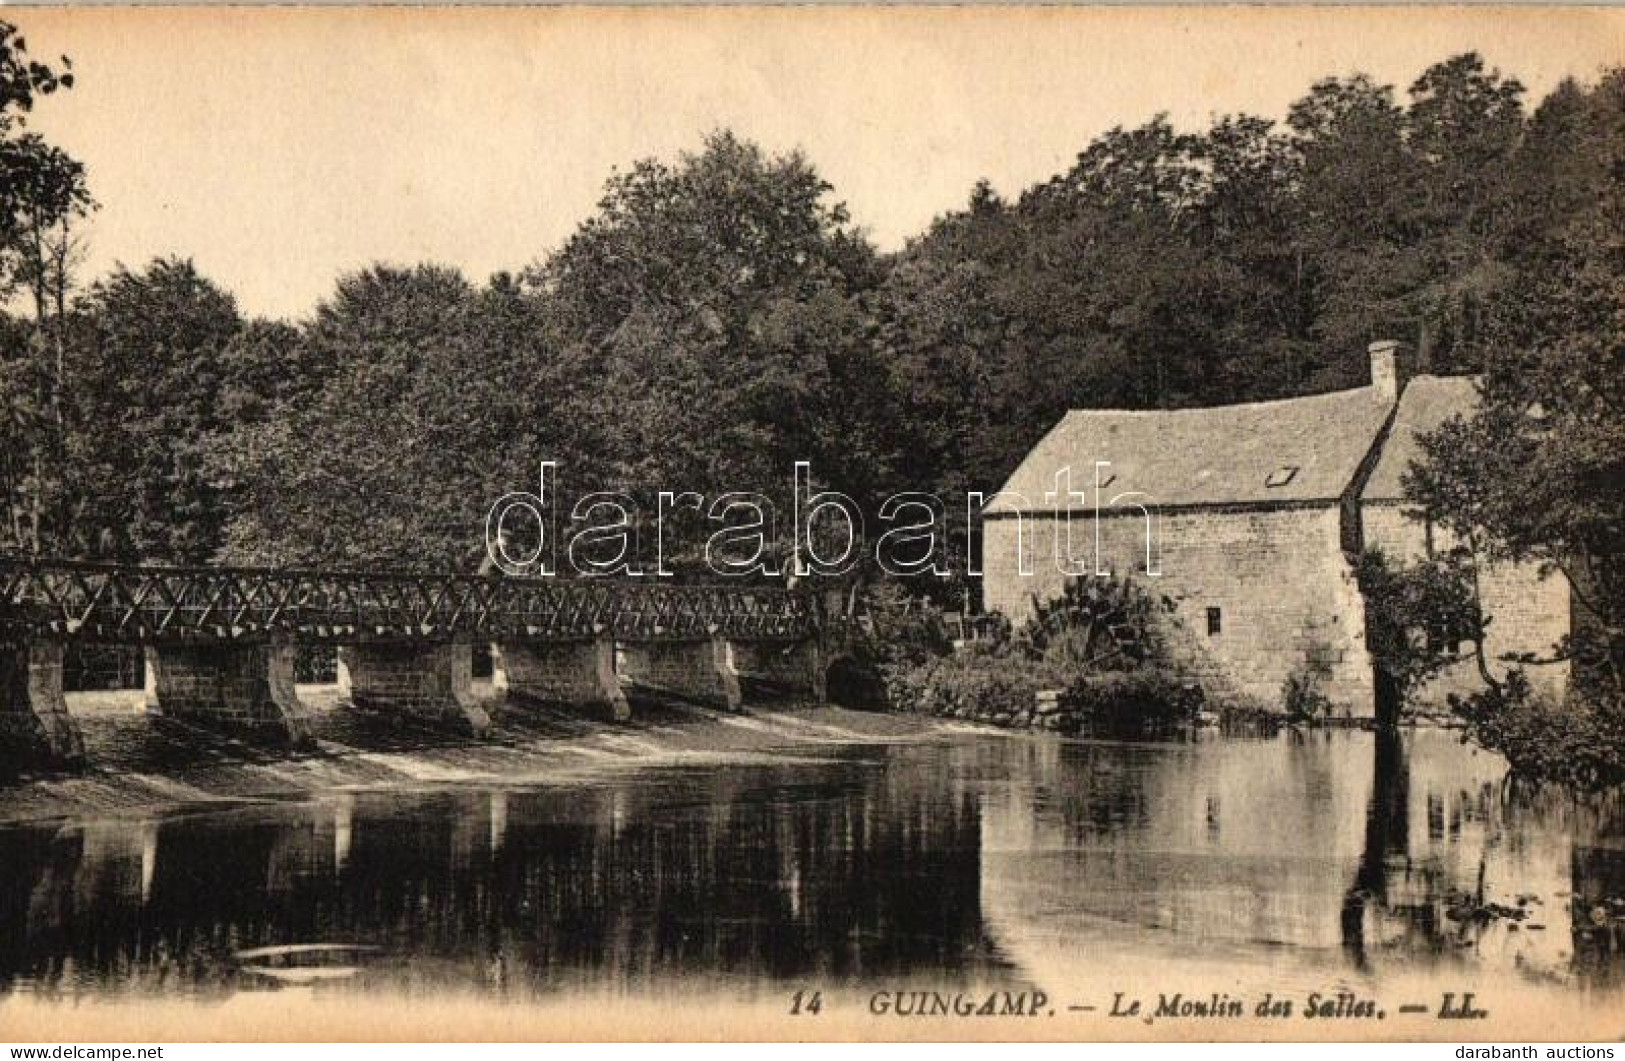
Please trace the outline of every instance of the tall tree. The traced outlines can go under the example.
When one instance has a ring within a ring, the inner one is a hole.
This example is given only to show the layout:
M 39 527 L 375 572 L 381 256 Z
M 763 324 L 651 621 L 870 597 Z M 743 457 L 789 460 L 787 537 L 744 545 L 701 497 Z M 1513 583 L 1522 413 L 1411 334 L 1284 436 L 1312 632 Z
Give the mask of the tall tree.
M 253 359 L 256 383 L 244 389 L 266 412 L 237 426 L 215 449 L 210 465 L 215 484 L 234 499 L 225 554 L 236 562 L 473 567 L 482 556 L 485 507 L 506 491 L 535 486 L 534 452 L 568 457 L 536 439 L 568 437 L 568 417 L 550 416 L 531 403 L 559 375 L 540 344 L 543 330 L 536 306 L 509 277 L 499 276 L 485 289 L 476 289 L 454 270 L 438 266 L 376 267 L 345 277 L 300 333 L 262 331 L 259 344 L 283 346 L 285 356 Z
M 24 275 L 23 261 L 29 255 L 31 230 L 55 221 L 54 204 L 58 212 L 69 208 L 82 187 L 82 169 L 42 139 L 25 131 L 27 117 L 40 97 L 74 86 L 71 62 L 64 56 L 59 59 L 60 69 L 32 58 L 25 39 L 15 25 L 0 19 L 0 292 L 9 294 Z M 77 193 L 70 189 L 76 182 L 81 188 Z
M 231 295 L 201 275 L 191 260 L 158 258 L 140 272 L 122 268 L 90 287 L 77 305 L 82 347 L 74 374 L 82 427 L 74 433 L 67 464 L 75 478 L 79 502 L 74 524 L 95 551 L 148 560 L 196 562 L 211 559 L 220 546 L 226 514 L 224 499 L 206 474 L 207 451 L 228 425 L 220 401 L 228 366 L 227 353 L 243 324 Z
M 1410 88 L 1406 124 L 1407 145 L 1418 177 L 1415 222 L 1418 228 L 1415 252 L 1424 279 L 1413 296 L 1421 358 L 1430 368 L 1447 372 L 1475 369 L 1482 358 L 1484 314 L 1512 279 L 1501 238 L 1509 221 L 1508 180 L 1524 130 L 1523 85 L 1494 71 L 1487 71 L 1477 53 L 1465 53 L 1428 68 Z
M 1481 408 L 1474 417 L 1456 419 L 1425 440 L 1426 459 L 1407 480 L 1408 491 L 1419 506 L 1492 556 L 1534 561 L 1563 571 L 1574 585 L 1580 610 L 1573 643 L 1567 647 L 1591 675 L 1602 675 L 1616 702 L 1625 704 L 1625 393 L 1625 72 L 1615 70 L 1579 102 L 1565 88 L 1558 103 L 1565 114 L 1542 134 L 1567 140 L 1560 167 L 1573 179 L 1594 190 L 1587 208 L 1542 231 L 1525 253 L 1514 281 L 1501 288 L 1486 314 Z M 1541 180 L 1549 180 L 1555 145 L 1549 142 L 1527 159 Z
M 68 439 L 65 413 L 67 301 L 79 249 L 74 223 L 92 208 L 82 165 L 24 127 L 37 98 L 74 85 L 71 63 L 63 56 L 60 70 L 29 57 L 26 41 L 14 25 L 0 20 L 0 296 L 9 298 L 20 284 L 30 292 L 34 317 L 30 327 L 8 327 L 5 346 L 0 352 L 0 393 L 6 409 L 0 428 L 0 485 L 7 512 L 0 540 L 12 548 L 36 552 L 64 544 L 62 459 Z
M 862 317 L 851 304 L 879 276 L 874 254 L 863 236 L 851 228 L 845 206 L 828 201 L 831 188 L 798 152 L 776 157 L 726 132 L 707 137 L 702 150 L 669 164 L 646 159 L 611 178 L 597 210 L 562 248 L 527 271 L 527 282 L 545 304 L 551 346 L 582 374 L 581 381 L 615 397 L 587 411 L 602 449 L 585 467 L 565 470 L 567 492 L 610 487 L 644 494 L 643 512 L 653 512 L 654 491 L 761 492 L 777 498 L 788 513 L 791 464 L 797 458 L 827 462 L 813 469 L 828 484 L 859 490 L 888 455 L 871 449 L 858 455 L 828 443 L 836 429 L 849 441 L 878 436 L 879 426 L 856 421 L 877 405 L 831 389 L 855 377 L 880 378 L 862 338 Z M 680 545 L 692 557 L 701 540 L 693 527 Z
M 1318 341 L 1320 368 L 1308 384 L 1311 389 L 1332 389 L 1365 383 L 1362 356 L 1366 344 L 1378 334 L 1412 334 L 1416 326 L 1410 300 L 1425 277 L 1412 248 L 1417 240 L 1415 160 L 1405 146 L 1404 111 L 1394 102 L 1392 86 L 1377 84 L 1364 74 L 1347 78 L 1322 80 L 1290 108 L 1287 121 L 1301 168 L 1299 198 L 1300 238 L 1315 299 L 1314 335 Z

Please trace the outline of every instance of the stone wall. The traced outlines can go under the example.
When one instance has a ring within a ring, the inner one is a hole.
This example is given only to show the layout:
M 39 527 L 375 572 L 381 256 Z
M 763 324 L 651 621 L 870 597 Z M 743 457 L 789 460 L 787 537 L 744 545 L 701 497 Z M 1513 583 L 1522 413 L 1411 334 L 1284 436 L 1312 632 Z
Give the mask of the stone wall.
M 1339 514 L 1335 504 L 1308 507 L 1201 509 L 1157 513 L 1153 555 L 1158 576 L 1145 575 L 1145 520 L 1137 513 L 1109 514 L 1100 520 L 1100 557 L 1117 578 L 1129 573 L 1159 602 L 1164 620 L 1158 627 L 1172 655 L 1202 684 L 1210 702 L 1246 702 L 1279 709 L 1283 684 L 1293 672 L 1316 671 L 1338 717 L 1367 718 L 1375 714 L 1371 661 L 1364 642 L 1364 609 L 1353 571 L 1341 550 Z M 1070 578 L 1057 564 L 1057 543 L 1066 558 L 1066 523 L 1048 516 L 1025 519 L 1029 575 L 1019 573 L 1017 554 L 1017 519 L 989 519 L 982 524 L 984 606 L 1007 615 L 1018 626 L 1031 615 L 1033 598 L 1047 600 L 1059 595 Z M 1094 567 L 1095 527 L 1091 513 L 1073 518 L 1070 553 L 1086 571 Z
M 615 670 L 615 646 L 612 639 L 600 638 L 596 640 L 537 644 L 508 643 L 498 646 L 493 655 L 500 686 L 505 686 L 510 698 L 554 705 L 582 707 L 616 721 L 623 721 L 630 717 L 629 706 Z
M 1480 565 L 1480 592 L 1483 609 L 1490 619 L 1485 646 L 1492 675 L 1503 674 L 1509 665 L 1497 659 L 1503 654 L 1530 653 L 1549 658 L 1555 645 L 1571 628 L 1571 587 L 1559 571 L 1542 578 L 1537 565 L 1529 563 L 1486 562 Z M 1362 506 L 1365 546 L 1380 549 L 1390 558 L 1407 563 L 1427 557 L 1430 537 L 1435 551 L 1450 549 L 1455 543 L 1449 532 L 1407 515 L 1402 503 L 1367 503 Z M 1433 707 L 1443 707 L 1449 694 L 1480 692 L 1485 686 L 1474 660 L 1465 660 L 1455 664 L 1414 694 L 1413 703 Z M 1532 686 L 1550 695 L 1561 698 L 1567 686 L 1570 671 L 1567 663 L 1526 667 Z
M 341 689 L 357 709 L 388 718 L 410 719 L 479 736 L 485 734 L 492 726 L 488 715 L 471 692 L 472 647 L 465 643 L 433 645 L 393 644 L 346 646 L 340 649 Z
M 183 720 L 205 727 L 229 730 L 302 744 L 310 740 L 308 712 L 296 696 L 294 682 L 295 647 L 291 646 L 209 645 L 148 647 L 146 651 L 146 709 L 152 715 Z
M 692 641 L 625 643 L 620 648 L 620 672 L 625 680 L 635 686 L 674 698 L 735 711 L 742 708 L 743 697 L 725 639 L 713 638 Z
M 63 646 L 58 642 L 32 641 L 25 643 L 0 644 L 0 746 L 26 760 L 45 761 L 60 765 L 72 765 L 84 761 L 84 746 L 80 733 L 67 712 L 62 686 L 63 666 Z

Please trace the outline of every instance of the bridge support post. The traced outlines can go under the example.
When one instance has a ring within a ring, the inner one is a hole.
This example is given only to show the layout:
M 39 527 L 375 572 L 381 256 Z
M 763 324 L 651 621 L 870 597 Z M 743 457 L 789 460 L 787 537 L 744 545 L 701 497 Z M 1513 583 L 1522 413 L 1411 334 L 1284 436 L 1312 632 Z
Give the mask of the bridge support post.
M 147 647 L 146 710 L 152 715 L 302 746 L 313 744 L 309 710 L 297 697 L 294 681 L 295 647 L 290 644 L 258 645 L 217 644 Z
M 734 711 L 742 710 L 743 699 L 738 678 L 730 658 L 728 642 L 720 637 L 708 637 L 700 640 L 639 642 L 622 644 L 621 651 L 624 678 L 635 687 L 660 695 Z
M 797 642 L 733 641 L 731 645 L 733 662 L 742 687 L 747 696 L 802 699 L 822 704 L 826 699 L 826 664 L 823 651 L 817 640 L 809 639 Z
M 59 641 L 28 641 L 0 645 L 0 743 L 23 760 L 36 760 L 58 765 L 77 765 L 86 757 L 81 734 L 67 711 L 62 689 L 63 647 Z
M 497 646 L 497 665 L 509 696 L 518 700 L 589 708 L 611 721 L 624 721 L 630 718 L 630 708 L 615 668 L 615 646 L 612 638 L 600 637 L 589 640 L 537 643 L 510 642 Z
M 349 699 L 358 710 L 389 716 L 403 716 L 476 736 L 484 736 L 492 726 L 488 714 L 471 693 L 472 647 L 468 642 L 430 645 L 380 644 L 345 646 L 339 652 Z

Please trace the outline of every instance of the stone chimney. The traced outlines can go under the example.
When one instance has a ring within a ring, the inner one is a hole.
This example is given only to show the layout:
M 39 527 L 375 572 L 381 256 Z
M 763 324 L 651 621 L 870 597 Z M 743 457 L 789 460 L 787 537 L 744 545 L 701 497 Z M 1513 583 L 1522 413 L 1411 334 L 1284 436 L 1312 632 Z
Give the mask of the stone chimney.
M 1371 384 L 1378 399 L 1386 403 L 1391 403 L 1397 400 L 1399 384 L 1397 358 L 1401 344 L 1397 341 L 1384 339 L 1369 343 L 1370 371 Z

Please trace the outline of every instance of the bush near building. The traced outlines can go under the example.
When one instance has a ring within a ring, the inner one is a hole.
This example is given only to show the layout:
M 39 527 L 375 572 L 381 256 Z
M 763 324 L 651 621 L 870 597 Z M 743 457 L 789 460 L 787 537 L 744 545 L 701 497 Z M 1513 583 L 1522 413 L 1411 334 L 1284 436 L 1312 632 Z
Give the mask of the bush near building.
M 1452 698 L 1452 708 L 1464 720 L 1470 740 L 1505 757 L 1516 774 L 1534 781 L 1552 782 L 1583 791 L 1595 791 L 1625 785 L 1625 704 L 1604 696 L 1572 695 L 1560 704 L 1533 692 L 1521 671 L 1514 671 L 1497 687 L 1472 696 Z
M 1055 605 L 1040 612 L 1040 620 L 1000 640 L 929 652 L 920 649 L 927 642 L 910 622 L 880 627 L 883 643 L 893 635 L 906 647 L 896 652 L 881 648 L 881 667 L 890 704 L 897 710 L 1017 728 L 1037 728 L 1066 733 L 1105 736 L 1142 736 L 1162 733 L 1195 723 L 1202 698 L 1197 686 L 1176 673 L 1142 619 L 1151 613 L 1141 590 L 1128 584 L 1113 585 L 1108 592 L 1079 580 Z M 1130 620 L 1131 636 L 1121 634 L 1126 620 Z M 1120 632 L 1107 637 L 1106 627 L 1117 626 Z

